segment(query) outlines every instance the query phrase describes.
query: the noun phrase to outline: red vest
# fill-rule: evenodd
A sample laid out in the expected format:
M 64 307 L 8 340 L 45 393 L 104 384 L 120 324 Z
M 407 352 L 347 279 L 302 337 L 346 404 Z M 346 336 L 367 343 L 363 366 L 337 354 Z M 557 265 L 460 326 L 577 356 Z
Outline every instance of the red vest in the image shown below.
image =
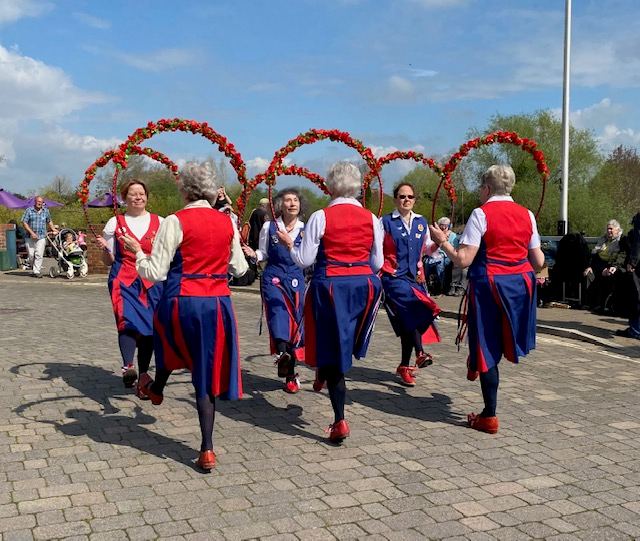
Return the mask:
M 511 201 L 492 201 L 485 204 L 481 207 L 486 217 L 487 229 L 483 237 L 486 248 L 487 269 L 490 274 L 509 274 L 521 272 L 530 272 L 532 268 L 528 260 L 528 246 L 531 239 L 533 228 L 528 209 Z M 500 261 L 509 264 L 501 266 Z
M 178 273 L 181 268 L 180 295 L 187 296 L 200 296 L 205 297 L 230 295 L 228 284 L 228 268 L 234 231 L 233 223 L 226 214 L 210 208 L 195 207 L 178 211 L 175 215 L 180 221 L 183 233 L 183 239 L 174 258 L 175 269 Z M 174 280 L 176 276 L 170 274 L 169 279 Z
M 116 216 L 116 223 L 115 236 L 118 247 L 118 256 L 122 263 L 118 275 L 118 279 L 122 281 L 125 285 L 129 286 L 139 277 L 136 268 L 136 254 L 130 252 L 124 249 L 124 242 L 120 237 L 124 233 L 136 239 L 140 244 L 142 250 L 146 255 L 150 255 L 155 237 L 160 225 L 159 216 L 151 213 L 149 227 L 147 231 L 141 238 L 137 238 L 128 227 L 126 223 L 125 216 L 121 214 Z M 143 279 L 143 283 L 147 289 L 154 285 L 153 283 Z
M 324 209 L 326 224 L 324 235 L 322 239 L 327 265 L 326 276 L 340 276 L 370 274 L 372 273 L 369 263 L 374 237 L 372 215 L 370 211 L 355 205 L 346 203 L 333 205 Z M 341 265 L 331 265 L 332 261 Z

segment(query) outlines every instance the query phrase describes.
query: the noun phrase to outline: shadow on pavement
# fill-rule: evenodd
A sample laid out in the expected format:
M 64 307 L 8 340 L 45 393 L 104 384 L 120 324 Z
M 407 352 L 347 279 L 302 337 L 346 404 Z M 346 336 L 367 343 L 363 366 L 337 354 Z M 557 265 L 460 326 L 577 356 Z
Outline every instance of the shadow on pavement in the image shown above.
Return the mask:
M 423 421 L 445 423 L 457 426 L 467 426 L 466 416 L 460 413 L 451 412 L 451 399 L 448 395 L 432 392 L 430 396 L 414 396 L 407 393 L 407 388 L 401 385 L 395 375 L 395 365 L 390 366 L 389 372 L 361 365 L 354 365 L 348 375 L 349 379 L 354 382 L 361 381 L 371 384 L 384 385 L 389 391 L 382 391 L 371 389 L 354 388 L 352 383 L 348 381 L 347 401 L 360 404 L 385 413 L 406 417 Z M 423 382 L 429 368 L 421 370 Z M 417 380 L 417 386 L 424 385 L 418 375 Z
M 144 412 L 139 403 L 133 406 L 134 416 L 116 414 L 121 411 L 110 403 L 110 398 L 115 395 L 114 388 L 122 385 L 121 380 L 111 372 L 92 365 L 68 364 L 53 362 L 46 362 L 40 380 L 63 379 L 68 386 L 77 390 L 80 396 L 87 397 L 99 404 L 104 411 L 100 412 L 78 408 L 73 408 L 66 411 L 64 416 L 72 422 L 48 420 L 38 416 L 37 421 L 53 425 L 59 431 L 69 436 L 86 436 L 99 443 L 127 446 L 161 458 L 168 458 L 187 465 L 200 472 L 194 462 L 198 451 L 180 442 L 147 429 L 144 425 L 154 424 L 156 418 Z M 17 415 L 25 416 L 30 408 L 53 402 L 77 398 L 78 396 L 59 396 L 22 404 L 14 410 Z M 11 367 L 13 373 L 20 374 L 20 368 L 26 366 L 33 367 L 33 363 Z M 133 394 L 121 396 L 138 400 Z

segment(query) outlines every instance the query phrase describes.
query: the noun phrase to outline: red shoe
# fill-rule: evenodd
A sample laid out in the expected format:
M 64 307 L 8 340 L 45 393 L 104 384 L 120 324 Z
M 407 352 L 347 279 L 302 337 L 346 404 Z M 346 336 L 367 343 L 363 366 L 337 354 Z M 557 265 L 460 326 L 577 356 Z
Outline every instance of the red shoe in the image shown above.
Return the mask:
M 406 386 L 412 387 L 417 384 L 413 378 L 413 369 L 408 366 L 398 366 L 396 373 L 401 379 L 402 384 Z
M 143 399 L 150 399 L 152 404 L 156 406 L 162 404 L 164 396 L 156 394 L 152 391 L 151 386 L 155 381 L 146 373 L 142 373 L 136 387 L 136 391 L 139 397 Z
M 432 365 L 434 360 L 433 356 L 425 352 L 420 352 L 416 357 L 416 361 L 415 363 L 418 368 L 423 368 Z
M 469 356 L 467 359 L 467 376 L 466 376 L 469 381 L 474 381 L 478 378 L 479 374 L 480 373 L 476 370 L 477 371 L 472 371 L 469 366 L 470 360 Z
M 135 369 L 132 364 L 130 364 L 122 367 L 122 377 L 123 383 L 125 388 L 132 388 L 136 381 L 137 377 L 137 373 Z
M 325 382 L 326 381 L 320 381 L 318 377 L 318 373 L 316 370 L 316 375 L 315 380 L 313 384 L 313 389 L 315 392 L 319 392 L 323 389 Z
M 339 443 L 341 442 L 350 435 L 350 430 L 346 420 L 343 419 L 337 423 L 331 425 L 324 431 L 329 433 L 328 439 L 332 443 Z
M 468 422 L 470 427 L 476 430 L 482 431 L 486 432 L 490 434 L 496 434 L 498 431 L 499 424 L 497 416 L 489 417 L 484 417 L 470 413 L 468 416 Z
M 136 389 L 136 393 L 137 397 L 141 400 L 149 400 L 149 396 L 146 395 L 142 389 L 144 387 L 149 385 L 153 383 L 153 379 L 146 373 L 142 373 L 138 379 L 135 387 Z
M 206 450 L 208 451 L 203 451 L 199 453 L 199 457 L 196 463 L 197 466 L 204 470 L 209 471 L 215 467 L 216 461 L 216 457 L 215 453 L 211 450 Z
M 297 393 L 301 387 L 298 375 L 297 373 L 292 379 L 288 377 L 285 386 L 285 392 L 292 394 Z

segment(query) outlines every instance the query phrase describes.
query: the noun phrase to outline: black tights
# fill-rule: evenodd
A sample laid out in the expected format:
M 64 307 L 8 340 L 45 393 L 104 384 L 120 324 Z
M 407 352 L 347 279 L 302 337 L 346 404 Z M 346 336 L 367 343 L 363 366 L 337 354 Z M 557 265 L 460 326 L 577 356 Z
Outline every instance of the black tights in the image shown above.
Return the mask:
M 138 361 L 139 373 L 147 373 L 153 353 L 153 336 L 143 336 L 134 331 L 125 330 L 118 333 L 118 342 L 123 362 L 123 366 L 132 365 L 134 360 L 134 355 L 137 347 L 138 352 Z
M 294 357 L 292 350 L 288 347 L 288 343 L 285 340 L 279 339 L 275 339 L 275 347 L 277 354 L 279 354 L 286 352 L 287 350 L 293 359 Z M 287 375 L 287 379 L 293 379 L 295 375 L 295 360 L 289 367 Z
M 496 415 L 497 401 L 497 396 L 499 384 L 499 375 L 498 366 L 496 365 L 486 372 L 480 372 L 480 378 L 481 388 L 485 405 L 484 409 L 480 415 L 483 417 L 492 417 Z
M 414 350 L 415 350 L 416 354 L 423 351 L 422 344 L 422 337 L 417 328 L 404 333 L 400 336 L 401 340 L 402 357 L 401 358 L 401 366 L 409 366 L 411 357 Z
M 318 378 L 322 381 L 326 381 L 333 410 L 334 410 L 334 423 L 338 423 L 344 419 L 344 410 L 346 398 L 346 385 L 344 375 L 340 370 L 339 366 L 335 365 L 319 369 Z
M 201 430 L 202 440 L 200 451 L 213 450 L 213 432 L 215 417 L 215 396 L 211 395 L 209 395 L 202 397 L 196 397 L 196 402 L 200 427 Z

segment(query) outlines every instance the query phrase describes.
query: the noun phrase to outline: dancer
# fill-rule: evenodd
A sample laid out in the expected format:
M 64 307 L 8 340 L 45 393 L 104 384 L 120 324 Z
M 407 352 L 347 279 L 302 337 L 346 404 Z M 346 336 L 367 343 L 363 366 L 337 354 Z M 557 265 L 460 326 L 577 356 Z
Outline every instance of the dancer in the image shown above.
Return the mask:
M 510 195 L 516 180 L 513 169 L 506 165 L 493 165 L 483 175 L 479 190 L 481 206 L 473 211 L 463 233 L 457 250 L 447 241 L 445 235 L 438 227 L 430 226 L 431 237 L 456 265 L 463 268 L 469 266 L 468 279 L 469 310 L 467 315 L 469 348 L 467 378 L 473 382 L 479 374 L 485 409 L 478 415 L 472 413 L 468 415 L 468 423 L 472 428 L 494 434 L 498 431 L 499 422 L 496 413 L 499 378 L 498 364 L 502 356 L 515 363 L 535 347 L 536 303 L 536 285 L 535 272 L 543 267 L 544 259 L 535 218 L 531 211 L 515 203 Z
M 382 225 L 385 231 L 384 244 L 384 262 L 381 279 L 385 295 L 385 305 L 392 327 L 401 340 L 401 361 L 396 371 L 404 386 L 415 386 L 416 368 L 409 366 L 412 353 L 415 349 L 416 357 L 415 367 L 420 368 L 433 364 L 433 357 L 424 351 L 423 344 L 441 341 L 433 323 L 435 318 L 441 311 L 426 291 L 422 255 L 435 253 L 439 249 L 431 240 L 426 218 L 412 211 L 416 201 L 415 190 L 411 184 L 404 182 L 396 187 L 393 192 L 396 209 L 382 218 Z
M 210 163 L 199 164 L 191 162 L 186 164 L 180 174 L 178 188 L 187 203 L 183 209 L 168 217 L 159 231 L 150 256 L 141 250 L 140 244 L 131 236 L 122 236 L 126 248 L 136 255 L 136 269 L 144 279 L 157 282 L 167 279 L 164 292 L 159 304 L 154 323 L 154 335 L 156 350 L 156 378 L 155 382 L 146 374 L 140 378 L 140 391 L 150 398 L 154 406 L 163 402 L 163 391 L 171 372 L 177 369 L 187 368 L 191 371 L 202 438 L 197 465 L 204 470 L 210 470 L 215 466 L 216 458 L 213 448 L 213 429 L 215 417 L 215 397 L 225 400 L 239 398 L 242 394 L 237 328 L 228 285 L 228 275 L 241 276 L 249 269 L 240 245 L 239 234 L 228 215 L 213 209 L 210 203 L 216 199 L 216 174 Z
M 339 443 L 351 434 L 344 416 L 346 392 L 345 376 L 352 364 L 352 355 L 359 359 L 366 354 L 381 292 L 381 285 L 376 273 L 383 264 L 382 240 L 383 233 L 378 219 L 355 199 L 361 188 L 362 177 L 358 167 L 348 162 L 339 162 L 329 169 L 326 182 L 331 198 L 330 206 L 312 214 L 307 224 L 302 242 L 297 247 L 286 231 L 278 231 L 278 238 L 290 250 L 293 261 L 303 269 L 316 263 L 305 303 L 305 363 L 317 367 L 315 390 L 320 390 L 322 382 L 326 381 L 334 413 L 334 421 L 328 429 L 330 442 Z
M 243 246 L 243 252 L 255 262 L 268 262 L 261 275 L 261 291 L 269 330 L 271 353 L 277 356 L 275 363 L 278 367 L 278 377 L 286 378 L 284 390 L 289 393 L 297 393 L 300 388 L 299 378 L 295 371 L 296 359 L 304 359 L 301 323 L 305 282 L 303 270 L 294 263 L 289 252 L 278 239 L 276 232 L 280 228 L 288 233 L 295 246 L 299 245 L 303 237 L 304 223 L 299 218 L 304 215 L 306 201 L 297 188 L 289 188 L 279 192 L 274 202 L 275 221 L 265 221 L 260 232 L 259 247 L 256 251 L 247 245 Z
M 125 214 L 112 217 L 105 226 L 101 236 L 97 236 L 97 241 L 103 249 L 102 260 L 104 264 L 111 267 L 108 281 L 108 285 L 118 330 L 118 343 L 122 358 L 122 377 L 125 388 L 132 388 L 139 376 L 134 367 L 134 356 L 137 347 L 138 355 L 138 370 L 141 375 L 147 373 L 153 353 L 153 315 L 158 301 L 162 293 L 162 284 L 154 284 L 150 281 L 139 277 L 135 265 L 135 256 L 125 251 L 121 236 L 124 233 L 138 240 L 144 253 L 150 254 L 155 237 L 163 218 L 148 212 L 146 208 L 149 193 L 145 182 L 132 178 L 123 185 L 120 192 L 127 209 Z M 146 398 L 136 386 L 136 393 L 141 400 Z

